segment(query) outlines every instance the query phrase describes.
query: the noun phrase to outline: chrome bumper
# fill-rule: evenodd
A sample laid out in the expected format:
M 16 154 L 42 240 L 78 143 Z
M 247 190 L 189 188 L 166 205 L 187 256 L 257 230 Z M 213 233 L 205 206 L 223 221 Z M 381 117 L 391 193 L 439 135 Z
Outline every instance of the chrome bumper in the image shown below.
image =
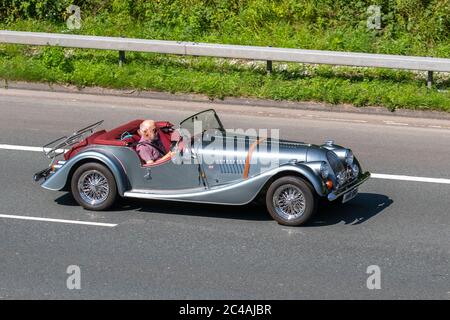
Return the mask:
M 333 201 L 335 200 L 346 193 L 356 188 L 370 178 L 370 173 L 368 172 L 364 172 L 357 180 L 341 189 L 335 191 L 330 193 L 327 197 L 329 201 Z
M 33 180 L 36 182 L 40 181 L 42 179 L 46 179 L 51 173 L 51 167 L 44 169 L 38 172 L 33 175 Z

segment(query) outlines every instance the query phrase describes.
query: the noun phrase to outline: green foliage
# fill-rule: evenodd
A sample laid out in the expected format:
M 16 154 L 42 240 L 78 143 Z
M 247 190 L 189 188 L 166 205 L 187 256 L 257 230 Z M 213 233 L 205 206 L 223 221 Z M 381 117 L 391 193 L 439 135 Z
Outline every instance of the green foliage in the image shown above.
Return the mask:
M 427 56 L 450 58 L 450 0 L 190 0 L 0 0 L 0 28 L 13 30 L 76 33 L 98 35 L 269 46 Z M 120 69 L 117 64 L 117 52 L 89 50 L 76 50 L 12 46 L 0 46 L 0 77 L 7 79 L 70 83 L 80 86 L 98 85 L 107 87 L 161 90 L 172 92 L 186 92 L 203 93 L 212 97 L 243 96 L 276 99 L 325 101 L 332 103 L 352 103 L 357 106 L 380 105 L 393 109 L 401 108 L 433 109 L 450 111 L 449 78 L 437 79 L 437 85 L 442 91 L 425 89 L 425 74 L 392 70 L 299 65 L 291 64 L 267 77 L 263 64 L 242 61 L 134 53 L 127 53 L 127 63 Z M 67 8 L 71 4 L 81 6 L 81 30 L 68 30 L 65 21 L 68 17 Z M 368 30 L 367 23 L 369 5 L 380 5 L 381 13 L 381 30 Z
M 315 47 L 317 37 L 320 44 L 328 49 L 353 50 L 352 44 L 361 42 L 372 51 L 394 50 L 396 41 L 401 41 L 400 51 L 412 52 L 416 50 L 414 42 L 424 43 L 426 47 L 449 43 L 450 33 L 450 0 L 252 0 L 77 0 L 0 0 L 0 21 L 12 22 L 21 19 L 33 19 L 63 23 L 68 14 L 65 9 L 71 4 L 80 5 L 83 22 L 82 32 L 101 34 L 109 34 L 152 37 L 180 40 L 218 40 L 231 43 Z M 382 30 L 367 30 L 366 23 L 368 16 L 367 8 L 372 5 L 379 5 L 382 13 Z M 322 44 L 320 40 L 323 34 L 330 34 L 330 39 Z M 312 34 L 312 38 L 305 43 L 305 32 Z M 367 45 L 368 37 L 380 45 Z M 352 40 L 356 34 L 359 38 Z M 404 44 L 410 42 L 409 46 Z
M 72 0 L 0 0 L 0 26 L 5 29 L 37 31 L 70 32 L 98 35 L 227 43 L 312 49 L 372 52 L 379 53 L 450 57 L 450 0 L 269 0 Z M 72 3 L 81 7 L 82 29 L 68 31 L 65 21 L 70 14 L 66 10 L 67 6 Z M 381 22 L 381 30 L 368 30 L 366 22 L 369 15 L 367 10 L 370 5 L 379 5 L 382 11 Z
M 69 73 L 73 71 L 74 67 L 72 61 L 70 57 L 66 56 L 65 52 L 63 48 L 55 47 L 45 47 L 42 52 L 41 59 L 43 63 L 47 68 L 52 69 L 59 69 L 65 73 Z
M 63 21 L 66 12 L 66 8 L 70 5 L 72 1 L 66 0 L 0 0 L 0 20 L 13 21 L 20 19 L 42 19 L 52 21 Z
M 249 97 L 280 100 L 307 101 L 322 101 L 334 104 L 349 103 L 362 107 L 371 105 L 384 106 L 390 109 L 402 108 L 442 110 L 450 112 L 450 78 L 437 79 L 434 90 L 427 90 L 425 83 L 425 76 L 409 72 L 380 69 L 299 65 L 274 63 L 274 71 L 272 75 L 266 75 L 264 63 L 252 63 L 241 61 L 194 57 L 175 57 L 164 55 L 137 53 L 127 53 L 127 63 L 119 68 L 117 61 L 117 52 L 77 49 L 69 53 L 60 48 L 46 48 L 41 52 L 27 53 L 23 47 L 13 46 L 0 47 L 0 78 L 12 80 L 44 81 L 58 83 L 69 83 L 78 86 L 99 86 L 115 88 L 132 88 L 140 90 L 156 90 L 172 92 L 201 93 L 213 98 L 221 99 L 228 96 Z

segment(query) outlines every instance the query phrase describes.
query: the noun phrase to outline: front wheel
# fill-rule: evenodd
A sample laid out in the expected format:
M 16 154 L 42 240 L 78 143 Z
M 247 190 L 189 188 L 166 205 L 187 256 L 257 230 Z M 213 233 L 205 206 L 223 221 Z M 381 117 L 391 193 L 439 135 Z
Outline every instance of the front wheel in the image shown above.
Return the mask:
M 271 217 L 280 224 L 290 226 L 298 226 L 303 224 L 314 214 L 317 209 L 317 199 L 311 186 L 301 178 L 293 176 L 286 176 L 278 179 L 273 182 L 268 189 L 266 195 L 266 205 Z
M 71 189 L 74 199 L 82 206 L 86 209 L 95 211 L 106 210 L 114 204 L 117 193 L 117 189 L 114 177 L 107 167 L 98 163 L 86 163 L 77 168 L 74 173 L 71 180 Z

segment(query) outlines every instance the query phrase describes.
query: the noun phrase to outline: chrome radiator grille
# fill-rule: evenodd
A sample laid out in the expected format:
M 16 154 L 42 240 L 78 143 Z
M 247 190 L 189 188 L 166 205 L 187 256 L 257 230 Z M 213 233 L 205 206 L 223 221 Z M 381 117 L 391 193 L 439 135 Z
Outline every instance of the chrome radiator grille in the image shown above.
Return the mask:
M 336 176 L 339 172 L 341 172 L 345 170 L 345 169 L 343 164 L 337 155 L 332 151 L 328 151 L 327 154 L 327 158 L 330 165 Z

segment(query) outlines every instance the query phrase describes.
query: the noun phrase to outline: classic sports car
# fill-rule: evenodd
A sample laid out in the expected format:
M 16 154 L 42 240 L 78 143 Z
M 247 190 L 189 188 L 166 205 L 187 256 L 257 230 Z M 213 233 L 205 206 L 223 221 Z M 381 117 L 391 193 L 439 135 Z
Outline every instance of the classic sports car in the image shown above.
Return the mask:
M 167 152 L 166 156 L 150 164 L 144 164 L 136 151 L 139 125 L 143 120 L 135 120 L 108 131 L 94 131 L 104 121 L 99 121 L 68 136 L 62 137 L 44 146 L 44 152 L 51 160 L 50 166 L 34 175 L 34 181 L 41 181 L 41 186 L 50 190 L 69 190 L 80 205 L 89 210 L 105 210 L 112 206 L 118 196 L 123 197 L 234 205 L 243 205 L 259 199 L 264 201 L 269 213 L 278 223 L 291 226 L 303 224 L 316 212 L 319 200 L 346 202 L 356 196 L 358 187 L 370 177 L 370 172 L 364 172 L 351 150 L 328 141 L 321 146 L 304 143 L 257 136 L 225 129 L 215 111 L 211 109 L 196 114 L 182 121 L 177 129 L 169 121 L 156 121 L 157 132 Z M 62 155 L 65 160 L 58 160 Z

